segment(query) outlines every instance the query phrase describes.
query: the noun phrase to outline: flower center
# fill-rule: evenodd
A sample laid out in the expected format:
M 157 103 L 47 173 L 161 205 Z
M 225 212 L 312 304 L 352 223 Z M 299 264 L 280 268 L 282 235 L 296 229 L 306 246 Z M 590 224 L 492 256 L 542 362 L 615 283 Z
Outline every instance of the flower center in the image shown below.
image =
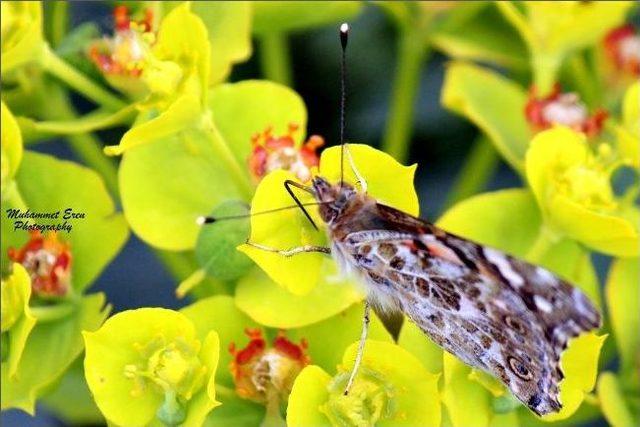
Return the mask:
M 38 230 L 30 234 L 30 240 L 21 248 L 17 250 L 10 247 L 8 257 L 13 261 L 22 264 L 30 275 L 34 295 L 44 298 L 58 297 L 65 296 L 70 289 L 72 256 L 68 245 L 59 240 L 56 233 L 49 233 L 44 237 Z
M 328 386 L 329 393 L 329 400 L 319 408 L 328 417 L 332 425 L 364 427 L 374 425 L 379 421 L 391 417 L 395 412 L 395 387 L 378 373 L 366 367 L 362 367 L 355 382 L 348 395 L 344 396 L 344 391 L 350 372 L 338 374 Z
M 287 170 L 295 174 L 300 181 L 307 182 L 311 177 L 311 168 L 319 164 L 319 158 L 316 152 L 324 143 L 323 138 L 314 134 L 299 148 L 295 146 L 294 136 L 298 129 L 298 124 L 291 123 L 287 134 L 279 136 L 273 136 L 271 127 L 267 127 L 262 133 L 255 134 L 252 138 L 253 149 L 249 159 L 249 167 L 254 180 L 258 182 L 271 171 L 280 169 Z
M 574 201 L 591 210 L 602 211 L 610 211 L 616 208 L 616 205 L 609 177 L 606 173 L 583 165 L 578 165 L 570 168 L 563 173 L 559 178 L 557 182 L 558 188 L 560 192 L 568 196 Z
M 230 351 L 234 358 L 230 364 L 230 368 L 234 378 L 237 393 L 243 398 L 266 404 L 273 400 L 286 400 L 291 391 L 295 379 L 302 369 L 310 362 L 306 352 L 306 342 L 302 341 L 299 345 L 288 340 L 281 331 L 274 340 L 272 347 L 268 348 L 260 330 L 247 329 L 246 333 L 250 337 L 250 341 L 245 348 L 238 351 L 233 343 L 230 347 Z

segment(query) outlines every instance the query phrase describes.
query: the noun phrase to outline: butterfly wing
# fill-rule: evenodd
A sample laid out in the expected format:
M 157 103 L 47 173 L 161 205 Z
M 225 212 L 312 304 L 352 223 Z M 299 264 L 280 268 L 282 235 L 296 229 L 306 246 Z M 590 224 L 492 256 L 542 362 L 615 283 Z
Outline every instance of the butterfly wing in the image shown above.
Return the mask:
M 373 211 L 363 212 L 356 221 L 379 229 L 368 229 L 350 224 L 352 231 L 335 244 L 340 256 L 365 278 L 373 300 L 383 307 L 400 309 L 435 342 L 467 363 L 492 374 L 503 382 L 522 402 L 539 415 L 559 410 L 558 385 L 563 377 L 559 364 L 560 355 L 571 337 L 598 327 L 600 323 L 599 314 L 583 293 L 547 270 L 443 231 L 429 223 L 378 203 Z

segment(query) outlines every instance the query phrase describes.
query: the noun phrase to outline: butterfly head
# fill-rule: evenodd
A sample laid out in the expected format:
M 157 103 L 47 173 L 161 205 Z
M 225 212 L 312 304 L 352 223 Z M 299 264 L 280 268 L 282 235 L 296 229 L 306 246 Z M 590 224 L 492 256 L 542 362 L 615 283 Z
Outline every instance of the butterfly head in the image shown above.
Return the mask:
M 323 178 L 318 176 L 313 179 L 312 184 L 316 200 L 321 203 L 319 208 L 320 214 L 324 222 L 331 223 L 346 210 L 356 198 L 357 192 L 354 187 L 346 183 L 338 184 L 331 184 Z

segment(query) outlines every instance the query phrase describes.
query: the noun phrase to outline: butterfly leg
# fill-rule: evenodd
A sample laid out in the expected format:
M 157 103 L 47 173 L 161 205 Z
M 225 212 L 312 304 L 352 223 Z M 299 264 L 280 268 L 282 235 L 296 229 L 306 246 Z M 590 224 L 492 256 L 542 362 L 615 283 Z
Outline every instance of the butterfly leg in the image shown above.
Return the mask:
M 370 320 L 370 306 L 368 301 L 365 301 L 362 331 L 357 352 L 356 357 L 353 368 L 350 375 L 349 379 L 345 388 L 344 395 L 348 395 L 349 391 L 353 384 L 356 376 L 361 364 L 364 351 L 365 343 L 367 338 Z
M 254 247 L 258 249 L 279 254 L 286 257 L 290 257 L 300 253 L 313 252 L 318 252 L 323 253 L 330 254 L 331 252 L 330 248 L 320 246 L 308 245 L 290 248 L 285 250 L 274 248 L 267 246 L 251 242 L 246 242 L 247 245 Z

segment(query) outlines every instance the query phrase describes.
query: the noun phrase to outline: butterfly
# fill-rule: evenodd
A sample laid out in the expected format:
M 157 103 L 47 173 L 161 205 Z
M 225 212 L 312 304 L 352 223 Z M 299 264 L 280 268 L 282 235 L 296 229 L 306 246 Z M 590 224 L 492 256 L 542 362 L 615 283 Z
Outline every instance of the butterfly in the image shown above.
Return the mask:
M 331 246 L 330 253 L 343 270 L 359 277 L 366 287 L 369 301 L 386 311 L 403 313 L 421 329 L 431 340 L 469 365 L 489 373 L 501 381 L 521 401 L 539 416 L 561 409 L 558 385 L 564 377 L 558 360 L 569 339 L 600 326 L 600 314 L 584 294 L 548 270 L 447 232 L 428 222 L 380 203 L 365 193 L 344 182 L 333 185 L 320 176 L 312 180 L 313 193 L 319 204 L 320 216 L 327 226 Z
M 345 274 L 355 275 L 365 286 L 367 293 L 362 333 L 355 363 L 345 390 L 346 395 L 355 379 L 364 351 L 368 328 L 370 304 L 384 311 L 403 313 L 421 329 L 431 340 L 469 365 L 489 373 L 499 380 L 521 401 L 538 415 L 560 411 L 559 384 L 563 378 L 560 357 L 570 338 L 600 327 L 601 319 L 599 312 L 582 292 L 548 270 L 445 231 L 426 221 L 380 203 L 366 193 L 366 181 L 358 172 L 344 140 L 344 69 L 348 27 L 343 24 L 340 31 L 343 53 L 342 62 L 341 167 L 344 163 L 345 152 L 359 184 L 360 190 L 341 179 L 333 185 L 320 176 L 314 176 L 309 187 L 293 181 L 284 182 L 286 189 L 310 222 L 318 228 L 304 206 L 316 205 L 327 230 L 331 248 L 307 245 L 285 250 L 267 247 L 255 242 L 246 242 L 254 247 L 288 256 L 309 252 L 330 253 Z M 301 203 L 291 187 L 308 192 L 315 198 L 315 203 Z M 200 223 L 211 223 L 221 218 L 203 218 Z M 252 214 L 262 214 L 290 208 L 286 207 Z

